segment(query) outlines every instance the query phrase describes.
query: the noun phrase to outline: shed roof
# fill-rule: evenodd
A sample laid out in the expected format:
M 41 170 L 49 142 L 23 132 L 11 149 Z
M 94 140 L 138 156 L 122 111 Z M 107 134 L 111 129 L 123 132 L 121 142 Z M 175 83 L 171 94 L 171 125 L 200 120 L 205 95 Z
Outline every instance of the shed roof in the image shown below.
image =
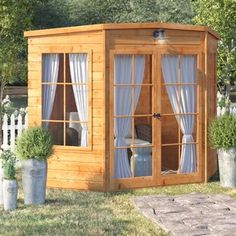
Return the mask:
M 156 22 L 153 22 L 149 23 L 117 23 L 101 24 L 87 25 L 70 27 L 56 28 L 39 30 L 25 31 L 24 34 L 25 37 L 32 37 L 43 36 L 54 35 L 71 33 L 102 30 L 129 29 L 153 29 L 157 28 L 182 30 L 191 31 L 208 32 L 216 38 L 219 39 L 220 37 L 218 33 L 206 26 L 192 25 L 185 24 L 163 23 Z

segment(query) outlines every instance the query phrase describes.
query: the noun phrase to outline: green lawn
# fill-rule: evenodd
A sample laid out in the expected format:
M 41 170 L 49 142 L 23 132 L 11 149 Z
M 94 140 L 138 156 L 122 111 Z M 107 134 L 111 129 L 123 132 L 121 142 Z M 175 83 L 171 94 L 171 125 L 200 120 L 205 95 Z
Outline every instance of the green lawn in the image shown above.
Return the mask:
M 150 221 L 141 215 L 133 206 L 130 199 L 134 196 L 160 194 L 181 194 L 193 192 L 216 193 L 224 193 L 236 197 L 236 189 L 229 189 L 221 188 L 218 182 L 213 182 L 208 184 L 196 184 L 154 188 L 151 188 L 125 192 L 109 193 L 85 192 L 78 191 L 56 190 L 51 189 L 47 191 L 47 203 L 43 206 L 24 206 L 22 192 L 20 187 L 18 210 L 10 212 L 4 212 L 2 208 L 0 210 L 0 235 L 45 235 L 56 236 L 61 235 L 65 236 L 82 235 L 145 235 L 167 235 L 163 231 Z

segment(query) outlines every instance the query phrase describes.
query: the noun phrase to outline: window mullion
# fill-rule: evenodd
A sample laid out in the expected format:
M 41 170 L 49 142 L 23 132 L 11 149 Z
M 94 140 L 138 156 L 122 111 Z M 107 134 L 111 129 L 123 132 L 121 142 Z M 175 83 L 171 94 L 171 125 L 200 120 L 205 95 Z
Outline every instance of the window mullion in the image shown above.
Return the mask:
M 64 95 L 63 104 L 63 122 L 64 130 L 63 137 L 64 141 L 63 142 L 65 147 L 66 145 L 66 121 L 65 123 L 66 117 L 66 54 L 63 54 L 63 93 L 64 91 L 63 97 Z

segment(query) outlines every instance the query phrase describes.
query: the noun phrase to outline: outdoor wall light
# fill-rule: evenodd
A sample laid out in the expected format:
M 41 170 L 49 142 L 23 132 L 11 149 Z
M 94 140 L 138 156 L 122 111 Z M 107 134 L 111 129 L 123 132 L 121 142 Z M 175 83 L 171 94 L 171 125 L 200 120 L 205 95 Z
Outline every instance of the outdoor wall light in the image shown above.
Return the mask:
M 153 32 L 153 37 L 157 40 L 164 40 L 165 38 L 165 30 L 163 29 L 158 29 Z

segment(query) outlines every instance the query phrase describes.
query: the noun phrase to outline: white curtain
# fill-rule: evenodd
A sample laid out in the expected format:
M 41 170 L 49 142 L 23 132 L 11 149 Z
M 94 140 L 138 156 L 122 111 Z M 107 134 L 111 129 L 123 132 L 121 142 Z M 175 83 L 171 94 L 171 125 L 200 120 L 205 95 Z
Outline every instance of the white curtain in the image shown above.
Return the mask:
M 42 69 L 43 77 L 43 82 L 57 83 L 58 78 L 59 64 L 59 54 L 44 54 L 42 59 L 43 61 L 43 71 Z M 55 97 L 56 88 L 56 84 L 52 85 L 53 84 L 46 84 L 48 85 L 43 85 L 43 109 L 42 107 L 43 113 L 43 120 L 50 120 L 51 115 Z M 48 122 L 44 122 L 43 124 L 47 129 L 48 125 Z
M 83 53 L 79 54 L 69 54 L 69 58 L 70 72 L 72 83 L 77 83 L 72 85 L 74 96 L 79 118 L 82 123 L 81 124 L 82 129 L 81 136 L 81 146 L 84 147 L 88 146 L 88 92 L 88 58 L 87 54 Z
M 187 56 L 181 56 L 178 62 L 178 56 L 173 56 L 165 55 L 162 59 L 162 65 L 163 75 L 165 83 L 178 83 L 178 69 L 180 69 L 180 75 L 181 83 L 196 83 L 196 57 L 191 55 Z M 196 144 L 191 144 L 194 140 L 192 135 L 194 126 L 194 115 L 180 115 L 180 127 L 183 134 L 182 141 L 181 155 L 179 168 L 178 173 L 191 173 L 196 171 L 197 162 L 196 149 Z M 166 86 L 167 91 L 170 102 L 174 113 L 195 113 L 196 108 L 195 101 L 195 85 L 184 85 L 182 84 L 180 88 L 180 98 L 178 92 L 178 86 L 174 85 Z M 179 122 L 178 116 L 176 115 L 177 122 Z M 180 111 L 178 102 L 180 99 Z
M 132 115 L 132 86 L 131 88 L 132 80 L 132 55 L 116 55 L 115 58 L 115 76 L 114 81 L 116 85 L 123 84 L 128 84 L 131 86 L 119 86 L 115 87 L 114 96 L 114 116 L 123 115 L 128 116 Z M 126 178 L 132 175 L 129 163 L 127 149 L 115 149 L 115 169 L 114 178 Z M 130 131 L 132 122 L 132 118 L 115 118 L 114 125 L 115 147 L 127 146 L 125 138 Z M 134 67 L 134 84 L 142 84 L 144 75 L 145 61 L 145 56 L 135 56 Z M 136 108 L 141 89 L 141 86 L 136 86 L 134 93 L 134 108 Z

